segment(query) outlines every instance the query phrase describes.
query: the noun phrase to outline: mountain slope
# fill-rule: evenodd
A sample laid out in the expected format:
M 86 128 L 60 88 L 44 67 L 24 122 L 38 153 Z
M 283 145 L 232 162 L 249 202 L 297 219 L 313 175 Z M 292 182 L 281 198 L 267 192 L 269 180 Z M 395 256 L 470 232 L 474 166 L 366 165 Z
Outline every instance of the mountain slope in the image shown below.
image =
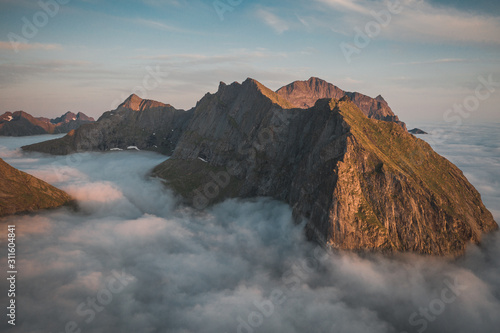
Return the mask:
M 296 81 L 279 89 L 277 94 L 290 102 L 294 107 L 307 109 L 314 106 L 317 100 L 327 98 L 340 99 L 347 95 L 353 103 L 358 106 L 365 115 L 370 118 L 398 123 L 401 126 L 406 130 L 406 125 L 395 115 L 385 100 L 380 95 L 374 98 L 355 92 L 346 92 L 335 86 L 318 78 L 312 77 L 306 81 Z
M 171 158 L 155 168 L 153 174 L 162 178 L 190 203 L 200 208 L 228 197 L 245 197 L 268 196 L 290 203 L 297 219 L 304 217 L 308 221 L 306 228 L 308 237 L 334 248 L 357 250 L 408 251 L 429 254 L 462 254 L 469 242 L 479 243 L 481 234 L 498 228 L 490 213 L 483 205 L 479 194 L 455 166 L 432 150 L 428 144 L 414 137 L 396 123 L 368 119 L 349 98 L 318 100 L 314 106 L 306 110 L 285 108 L 277 94 L 271 94 L 256 81 L 249 79 L 241 84 L 220 85 L 217 94 L 208 94 L 200 101 Z
M 156 151 L 169 155 L 175 147 L 185 125 L 192 115 L 192 111 L 177 110 L 170 105 L 148 100 L 144 100 L 135 95 L 131 95 L 115 110 L 106 112 L 94 123 L 84 125 L 75 130 L 71 131 L 63 138 L 43 142 L 21 148 L 27 151 L 36 151 L 59 155 L 63 155 L 80 151 L 105 151 L 113 149 L 126 149 L 131 146 L 137 147 L 138 149 Z
M 42 209 L 55 208 L 70 203 L 72 200 L 70 196 L 64 192 L 50 185 L 45 182 L 30 175 L 14 168 L 0 158 L 0 217 L 21 212 L 28 212 Z

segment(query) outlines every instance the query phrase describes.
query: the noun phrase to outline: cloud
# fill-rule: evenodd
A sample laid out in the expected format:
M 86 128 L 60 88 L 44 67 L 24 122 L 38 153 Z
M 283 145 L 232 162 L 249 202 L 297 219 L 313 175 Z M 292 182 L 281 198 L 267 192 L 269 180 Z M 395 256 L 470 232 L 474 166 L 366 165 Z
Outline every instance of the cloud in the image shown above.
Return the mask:
M 16 332 L 64 332 L 66 323 L 74 321 L 83 332 L 247 332 L 249 327 L 256 332 L 356 332 L 377 333 L 416 332 L 425 325 L 428 333 L 461 331 L 494 332 L 499 325 L 500 299 L 500 234 L 496 233 L 485 237 L 482 247 L 471 246 L 464 258 L 453 260 L 404 254 L 391 256 L 326 251 L 304 240 L 302 226 L 293 224 L 291 208 L 286 204 L 265 198 L 246 200 L 228 200 L 201 212 L 179 205 L 175 196 L 158 180 L 149 178 L 148 173 L 156 165 L 165 160 L 164 156 L 148 152 L 90 153 L 71 157 L 36 154 L 8 154 L 26 141 L 41 140 L 46 137 L 18 138 L 18 146 L 12 138 L 0 138 L 8 162 L 28 172 L 43 170 L 42 176 L 63 188 L 74 188 L 86 195 L 78 195 L 79 203 L 84 209 L 76 212 L 66 208 L 29 215 L 4 218 L 1 223 L 18 225 L 17 249 L 18 267 L 17 319 Z M 482 196 L 489 207 L 498 208 L 500 169 L 499 131 L 497 126 L 482 128 L 465 128 L 450 141 L 437 148 L 475 177 L 474 185 L 493 184 Z M 53 163 L 74 169 L 75 178 L 47 174 Z M 425 321 L 419 310 L 426 309 L 433 319 Z M 94 298 L 97 311 L 85 304 Z M 446 303 L 441 300 L 443 294 L 453 301 Z M 6 330 L 6 321 L 1 321 L 0 330 Z M 7 290 L 6 281 L 1 281 L 0 288 Z M 6 294 L 1 294 L 0 301 L 6 302 Z M 420 322 L 408 322 L 411 316 Z
M 453 7 L 443 5 L 437 6 L 423 0 L 406 0 L 400 2 L 402 10 L 400 13 L 392 13 L 389 25 L 383 28 L 382 32 L 378 38 L 382 38 L 406 42 L 411 41 L 438 43 L 473 43 L 500 44 L 500 22 L 496 16 L 473 13 L 460 10 Z M 387 2 L 379 0 L 360 0 L 356 1 L 340 0 L 316 0 L 316 2 L 334 9 L 338 19 L 333 23 L 335 31 L 352 31 L 356 26 L 362 30 L 368 22 L 375 21 L 374 12 L 388 11 Z M 343 14 L 338 16 L 339 9 Z
M 316 0 L 333 8 L 336 9 L 348 12 L 354 12 L 363 14 L 367 15 L 370 11 L 368 6 L 365 5 L 367 5 L 366 1 L 360 0 L 362 1 L 350 0 Z
M 261 8 L 257 9 L 256 14 L 260 20 L 261 20 L 266 24 L 269 26 L 279 34 L 281 34 L 286 31 L 290 29 L 290 27 L 288 23 L 273 13 L 268 9 L 264 8 Z
M 118 189 L 108 182 L 98 182 L 92 183 L 77 184 L 70 186 L 64 188 L 65 191 L 77 200 L 87 202 L 111 203 L 120 199 L 123 198 L 123 194 Z
M 192 30 L 185 29 L 170 25 L 158 21 L 146 19 L 134 19 L 133 22 L 150 27 L 151 28 L 167 31 L 178 33 L 197 34 L 204 34 L 204 32 L 200 32 Z
M 148 55 L 138 56 L 134 59 L 139 59 L 161 61 L 165 63 L 165 66 L 171 67 L 186 66 L 213 65 L 219 65 L 249 62 L 259 60 L 282 58 L 286 58 L 288 53 L 282 52 L 273 52 L 266 49 L 235 49 L 223 54 L 206 55 L 198 53 L 170 54 L 156 55 L 152 56 Z
M 441 7 L 437 7 L 425 2 L 414 7 L 412 6 L 404 9 L 401 16 L 395 18 L 394 25 L 389 25 L 389 30 L 392 36 L 396 36 L 418 40 L 437 42 L 458 42 L 477 43 L 500 44 L 500 23 L 497 17 L 468 13 L 451 8 Z
M 444 58 L 440 59 L 425 61 L 409 62 L 397 63 L 397 65 L 420 65 L 435 64 L 454 63 L 458 63 L 469 62 L 473 60 L 471 60 L 459 58 Z
M 32 43 L 20 43 L 12 42 L 0 41 L 0 50 L 24 51 L 31 50 L 61 50 L 62 48 L 63 47 L 59 44 L 54 44 Z
M 185 5 L 186 5 L 185 1 L 181 0 L 142 0 L 145 4 L 150 6 L 157 7 L 169 6 L 178 7 Z

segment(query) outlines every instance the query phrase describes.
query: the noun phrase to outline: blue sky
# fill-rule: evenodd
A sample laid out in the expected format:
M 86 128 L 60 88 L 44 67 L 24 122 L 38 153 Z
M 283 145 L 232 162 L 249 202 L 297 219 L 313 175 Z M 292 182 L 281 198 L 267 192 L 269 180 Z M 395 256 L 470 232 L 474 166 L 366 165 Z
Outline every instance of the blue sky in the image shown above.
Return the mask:
M 278 1 L 220 0 L 218 14 L 213 1 L 147 0 L 100 1 L 94 0 L 46 0 L 38 1 L 16 0 L 0 0 L 0 112 L 23 110 L 38 116 L 57 116 L 68 110 L 98 116 L 134 92 L 143 97 L 169 103 L 178 108 L 190 108 L 207 92 L 216 92 L 220 80 L 229 83 L 251 77 L 274 89 L 293 81 L 318 76 L 348 91 L 358 91 L 374 97 L 381 93 L 399 117 L 408 122 L 425 120 L 442 121 L 446 111 L 473 95 L 481 77 L 500 83 L 500 5 L 498 1 L 432 0 L 400 0 L 401 11 L 389 12 L 389 4 L 397 0 L 342 0 Z M 467 116 L 466 121 L 499 121 L 500 85 Z M 375 28 L 367 45 L 355 44 L 356 31 L 365 31 L 368 26 Z M 390 13 L 390 21 L 377 22 L 371 12 Z M 358 47 L 348 61 L 340 45 Z

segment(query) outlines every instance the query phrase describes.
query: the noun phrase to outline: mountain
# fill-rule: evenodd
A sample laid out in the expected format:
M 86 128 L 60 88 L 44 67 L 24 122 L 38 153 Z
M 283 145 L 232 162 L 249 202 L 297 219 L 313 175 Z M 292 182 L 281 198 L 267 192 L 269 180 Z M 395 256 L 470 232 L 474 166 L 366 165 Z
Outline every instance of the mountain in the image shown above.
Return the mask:
M 171 154 L 175 147 L 179 138 L 192 114 L 192 111 L 179 110 L 169 105 L 154 101 L 143 99 L 134 94 L 129 97 L 115 110 L 105 112 L 96 122 L 84 125 L 75 130 L 70 131 L 65 137 L 59 139 L 51 140 L 28 146 L 22 148 L 28 151 L 36 151 L 59 155 L 63 155 L 80 151 L 103 151 L 127 149 L 127 147 L 136 147 L 141 150 L 148 150 L 155 151 L 165 154 Z
M 383 251 L 405 251 L 425 254 L 456 255 L 464 253 L 467 244 L 480 242 L 482 233 L 495 230 L 499 227 L 481 201 L 480 195 L 457 167 L 433 151 L 427 143 L 411 135 L 396 123 L 369 119 L 348 96 L 337 99 L 318 99 L 313 107 L 306 109 L 289 109 L 282 95 L 274 93 L 254 80 L 249 79 L 242 83 L 221 84 L 216 94 L 207 94 L 198 104 L 171 157 L 154 169 L 153 174 L 162 178 L 191 204 L 200 208 L 225 198 L 241 198 L 268 196 L 289 203 L 297 220 L 307 219 L 306 232 L 309 238 L 333 248 L 354 250 Z
M 356 93 L 344 93 L 334 86 L 314 78 L 308 81 L 300 81 L 274 92 L 253 79 L 227 85 L 222 81 L 216 94 L 207 93 L 190 111 L 178 110 L 167 104 L 142 99 L 133 94 L 115 110 L 106 112 L 95 123 L 84 125 L 63 138 L 23 147 L 24 150 L 60 154 L 66 154 L 80 151 L 125 149 L 129 146 L 171 154 L 171 158 L 155 168 L 151 174 L 161 178 L 190 204 L 201 208 L 226 198 L 270 197 L 289 203 L 297 221 L 306 220 L 306 233 L 309 238 L 332 248 L 375 251 L 401 251 L 441 255 L 458 255 L 464 253 L 467 243 L 480 243 L 482 233 L 496 230 L 498 226 L 482 202 L 479 194 L 457 167 L 433 151 L 428 144 L 408 133 L 380 96 L 375 99 Z M 337 98 L 320 98 L 334 94 Z
M 94 122 L 94 118 L 88 116 L 81 112 L 78 112 L 77 114 L 68 111 L 60 117 L 54 118 L 49 121 L 56 126 L 54 133 L 67 133 L 72 130 L 78 129 L 81 125 Z
M 45 182 L 30 175 L 14 168 L 0 158 L 0 217 L 22 212 L 28 212 L 43 209 L 56 208 L 71 203 L 72 199 L 68 194 L 50 185 Z
M 7 112 L 0 116 L 0 136 L 23 136 L 48 134 L 66 133 L 81 126 L 81 125 L 94 122 L 93 118 L 89 117 L 82 113 L 75 114 L 71 112 L 68 112 L 60 117 L 52 119 L 41 117 L 36 118 L 23 111 L 18 111 L 14 112 Z
M 194 108 L 187 111 L 176 109 L 171 105 L 151 100 L 143 99 L 133 93 L 115 110 L 106 112 L 91 126 L 84 126 L 75 131 L 71 128 L 61 127 L 67 129 L 68 135 L 63 138 L 23 147 L 23 149 L 59 155 L 69 154 L 78 151 L 94 151 L 123 150 L 129 147 L 136 147 L 141 150 L 150 150 L 169 155 L 173 152 L 181 135 L 194 113 Z M 262 93 L 284 109 L 301 108 L 306 108 L 314 105 L 317 100 L 323 98 L 341 98 L 346 95 L 352 98 L 355 104 L 359 106 L 368 117 L 397 123 L 406 129 L 405 125 L 392 111 L 384 99 L 380 96 L 374 99 L 359 93 L 345 92 L 337 87 L 323 80 L 316 78 L 312 78 L 307 81 L 296 81 L 282 88 L 275 92 L 255 81 Z M 75 115 L 68 113 L 51 121 L 64 124 Z
M 55 126 L 51 124 L 48 119 L 38 119 L 23 111 L 17 111 L 12 113 L 11 112 L 7 112 L 0 116 L 0 135 L 5 136 L 19 136 L 38 135 L 50 133 L 53 133 Z
M 409 133 L 414 134 L 428 134 L 428 133 L 418 128 L 414 128 L 414 129 L 408 131 Z
M 306 81 L 296 81 L 277 90 L 276 93 L 290 102 L 294 107 L 307 109 L 313 107 L 318 99 L 330 98 L 339 99 L 347 95 L 353 103 L 359 107 L 359 108 L 367 117 L 375 119 L 394 122 L 406 129 L 405 123 L 400 121 L 398 117 L 393 112 L 382 96 L 378 96 L 374 98 L 355 92 L 346 92 L 332 84 L 318 78 L 312 77 Z

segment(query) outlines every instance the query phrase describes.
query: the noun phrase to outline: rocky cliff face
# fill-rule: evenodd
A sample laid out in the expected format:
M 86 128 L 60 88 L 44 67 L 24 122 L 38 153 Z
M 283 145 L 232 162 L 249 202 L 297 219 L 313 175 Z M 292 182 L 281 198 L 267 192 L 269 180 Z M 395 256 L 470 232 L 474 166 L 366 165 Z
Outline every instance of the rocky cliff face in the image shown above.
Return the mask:
M 306 81 L 296 81 L 279 89 L 276 93 L 290 102 L 294 107 L 307 109 L 314 106 L 318 99 L 330 98 L 339 99 L 347 95 L 353 103 L 369 118 L 393 122 L 397 123 L 406 130 L 406 125 L 395 115 L 385 100 L 380 95 L 374 98 L 355 92 L 346 92 L 327 82 L 318 78 L 313 77 Z
M 142 150 L 156 151 L 165 154 L 171 154 L 179 138 L 192 114 L 192 111 L 177 110 L 170 105 L 148 100 L 144 100 L 135 95 L 131 95 L 116 110 L 105 112 L 96 122 L 82 126 L 75 130 L 69 132 L 65 137 L 23 147 L 26 151 L 36 151 L 59 155 L 63 155 L 80 151 L 107 151 L 113 149 L 126 149 L 132 146 Z
M 461 254 L 469 242 L 479 243 L 481 234 L 498 228 L 490 213 L 483 205 L 479 194 L 455 166 L 434 152 L 428 144 L 412 136 L 396 123 L 369 119 L 346 95 L 341 99 L 320 99 L 310 109 L 289 109 L 288 101 L 250 78 L 242 84 L 220 85 L 217 94 L 208 94 L 200 101 L 171 158 L 154 169 L 154 174 L 163 178 L 192 204 L 201 207 L 227 197 L 269 196 L 290 203 L 297 218 L 307 218 L 306 230 L 309 237 L 333 248 L 357 250 L 406 251 L 429 254 Z
M 0 135 L 5 136 L 23 136 L 49 134 L 66 133 L 81 126 L 81 125 L 94 122 L 93 118 L 89 117 L 82 113 L 75 114 L 70 112 L 68 112 L 62 116 L 54 119 L 50 119 L 42 117 L 34 117 L 23 111 L 16 111 L 15 113 L 7 112 L 0 116 Z
M 34 211 L 42 209 L 55 208 L 70 203 L 72 199 L 68 194 L 48 184 L 43 181 L 12 167 L 0 158 L 0 217 L 17 213 Z

